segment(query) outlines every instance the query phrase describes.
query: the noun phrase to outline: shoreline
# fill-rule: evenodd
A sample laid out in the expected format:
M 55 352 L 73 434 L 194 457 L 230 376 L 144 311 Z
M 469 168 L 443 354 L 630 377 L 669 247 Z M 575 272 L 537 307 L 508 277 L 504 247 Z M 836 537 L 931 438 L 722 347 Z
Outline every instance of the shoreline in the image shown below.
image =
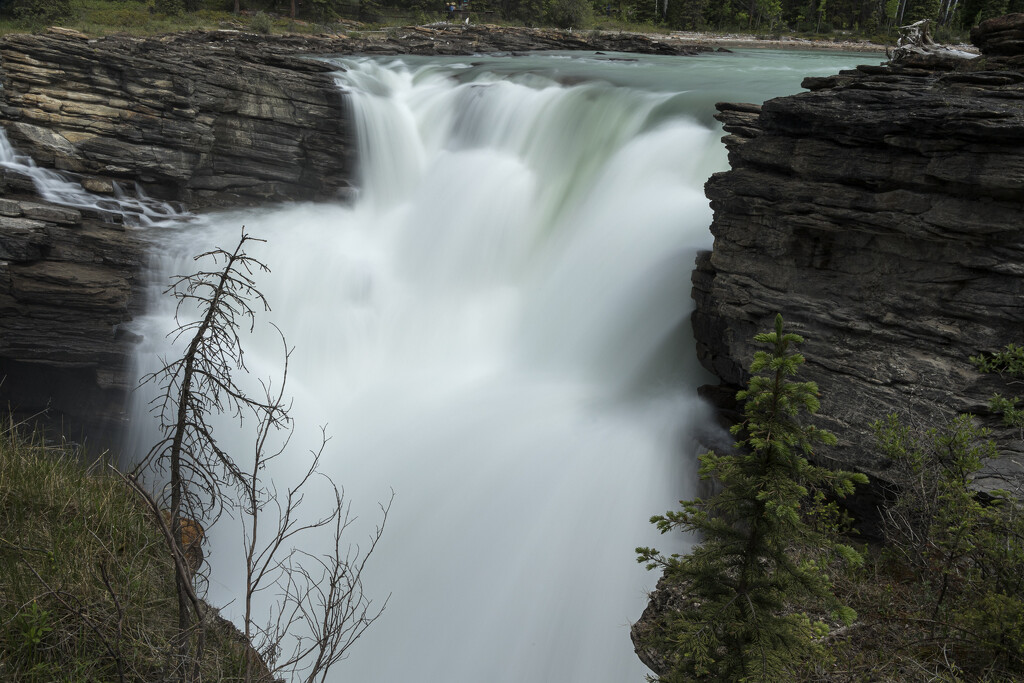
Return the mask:
M 885 53 L 887 48 L 894 47 L 863 40 L 834 41 L 830 40 L 815 40 L 790 36 L 786 36 L 776 39 L 768 39 L 740 34 L 720 34 L 700 32 L 689 32 L 675 31 L 667 35 L 669 39 L 696 45 L 706 45 L 712 47 L 736 48 L 801 50 L 879 53 Z
M 675 31 L 664 33 L 615 30 L 586 30 L 516 27 L 484 23 L 465 24 L 433 23 L 364 30 L 352 26 L 335 33 L 280 33 L 260 34 L 243 27 L 204 28 L 133 37 L 137 39 L 178 40 L 183 36 L 208 35 L 218 42 L 234 35 L 245 42 L 288 43 L 306 53 L 312 45 L 327 43 L 342 52 L 358 52 L 362 48 L 374 53 L 383 48 L 394 53 L 431 54 L 469 54 L 493 51 L 529 51 L 557 49 L 580 50 L 594 49 L 653 54 L 680 54 L 693 55 L 720 49 L 758 49 L 843 52 L 884 55 L 895 46 L 872 42 L 866 39 L 832 40 L 804 38 L 790 35 L 770 38 L 750 34 L 691 31 Z M 75 29 L 53 26 L 42 32 L 80 39 L 96 40 L 130 37 L 123 34 L 104 36 L 87 35 Z M 952 45 L 948 47 L 977 54 L 977 48 L 971 45 Z

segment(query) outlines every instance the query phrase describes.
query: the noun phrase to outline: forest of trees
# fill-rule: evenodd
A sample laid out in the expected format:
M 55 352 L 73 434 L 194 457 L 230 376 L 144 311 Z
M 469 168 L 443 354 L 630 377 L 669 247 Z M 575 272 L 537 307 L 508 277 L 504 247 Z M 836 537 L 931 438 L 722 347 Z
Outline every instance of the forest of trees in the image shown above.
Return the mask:
M 592 0 L 472 0 L 472 11 L 491 14 L 496 18 L 532 25 L 551 23 L 566 24 L 558 19 L 567 15 L 576 20 L 576 27 L 584 27 L 590 17 L 598 20 L 605 18 L 636 23 L 648 23 L 681 30 L 709 29 L 714 30 L 796 31 L 810 33 L 829 33 L 835 31 L 849 31 L 871 36 L 922 19 L 931 19 L 938 25 L 957 29 L 970 27 L 985 19 L 1007 13 L 1024 11 L 1024 0 Z M 363 0 L 359 6 L 364 13 L 397 11 L 428 14 L 437 11 L 438 0 Z
M 982 20 L 1007 13 L 1024 11 L 1024 0 L 456 0 L 459 16 L 476 21 L 497 21 L 529 26 L 555 26 L 578 29 L 626 24 L 635 29 L 640 24 L 674 30 L 749 31 L 766 34 L 796 32 L 812 35 L 840 32 L 869 37 L 891 36 L 895 27 L 930 18 L 939 27 L 957 31 L 969 28 Z M 373 22 L 423 23 L 446 17 L 447 0 L 150 0 L 137 0 L 141 9 L 148 6 L 158 14 L 190 14 L 200 10 L 236 11 L 243 10 L 270 12 L 316 22 L 328 22 L 341 18 Z M 56 22 L 73 14 L 74 0 L 0 0 L 0 16 L 37 24 Z

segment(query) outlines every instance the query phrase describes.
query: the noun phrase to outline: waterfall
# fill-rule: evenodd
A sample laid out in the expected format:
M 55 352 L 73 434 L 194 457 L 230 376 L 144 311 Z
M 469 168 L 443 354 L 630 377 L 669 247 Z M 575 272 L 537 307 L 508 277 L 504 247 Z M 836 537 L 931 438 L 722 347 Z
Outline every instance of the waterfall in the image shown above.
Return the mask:
M 286 487 L 325 427 L 330 437 L 322 468 L 342 487 L 357 519 L 345 539 L 360 545 L 379 520 L 377 502 L 395 496 L 385 534 L 363 578 L 368 596 L 389 607 L 329 678 L 367 683 L 506 683 L 643 681 L 646 670 L 632 651 L 628 625 L 639 617 L 657 577 L 636 564 L 632 548 L 641 544 L 681 553 L 684 541 L 660 536 L 646 520 L 694 494 L 694 432 L 713 421 L 694 393 L 705 379 L 691 352 L 689 279 L 696 250 L 710 247 L 710 212 L 701 186 L 709 174 L 727 167 L 711 105 L 717 100 L 756 101 L 797 90 L 801 76 L 857 64 L 864 56 L 767 54 L 645 59 L 559 54 L 518 58 L 335 60 L 358 130 L 361 193 L 350 203 L 293 204 L 197 216 L 187 222 L 159 221 L 170 211 L 145 200 L 100 199 L 15 153 L 0 134 L 0 164 L 29 176 L 47 200 L 137 215 L 153 245 L 149 313 L 135 322 L 140 376 L 177 352 L 164 335 L 173 327 L 173 302 L 160 294 L 170 275 L 195 270 L 190 257 L 213 246 L 233 247 L 242 228 L 267 242 L 251 251 L 274 271 L 257 283 L 273 307 L 243 344 L 253 378 L 278 375 L 282 348 L 269 323 L 279 326 L 294 349 L 288 375 L 296 430 L 287 455 L 266 474 Z M 239 531 L 225 518 L 210 531 L 210 602 L 239 619 Z M 157 440 L 146 410 L 152 388 L 138 392 L 130 441 L 136 456 Z M 226 417 L 214 425 L 221 445 L 244 465 L 250 438 Z M 303 546 L 314 554 L 327 539 L 314 537 Z M 306 513 L 316 515 L 318 500 L 309 498 Z
M 323 469 L 342 486 L 359 517 L 347 540 L 361 544 L 377 519 L 376 503 L 396 494 L 384 537 L 367 571 L 366 591 L 379 602 L 391 595 L 386 612 L 335 670 L 335 681 L 640 681 L 646 670 L 633 654 L 627 626 L 639 616 L 654 578 L 634 560 L 633 547 L 664 541 L 646 520 L 691 494 L 684 470 L 692 455 L 691 426 L 705 415 L 693 392 L 693 359 L 688 357 L 689 278 L 696 249 L 707 247 L 710 213 L 701 186 L 709 172 L 724 165 L 717 132 L 691 118 L 659 114 L 674 95 L 588 82 L 567 86 L 542 76 L 500 77 L 486 70 L 346 59 L 339 83 L 349 94 L 359 138 L 362 190 L 353 204 L 304 204 L 201 216 L 191 226 L 153 232 L 166 256 L 155 282 L 191 267 L 186 257 L 214 244 L 231 246 L 242 228 L 268 242 L 252 252 L 273 269 L 259 284 L 274 310 L 267 316 L 296 348 L 288 371 L 297 431 L 290 449 L 300 459 L 326 425 L 330 437 Z M 238 532 L 224 522 L 211 533 L 211 602 L 222 605 L 238 593 Z M 271 375 L 280 362 L 280 346 L 271 333 L 247 340 L 247 361 L 255 376 Z M 157 299 L 152 317 L 139 322 L 152 360 L 161 352 L 171 302 Z M 226 419 L 218 434 L 244 460 L 245 438 L 226 436 L 234 426 Z M 292 461 L 273 474 L 285 482 Z

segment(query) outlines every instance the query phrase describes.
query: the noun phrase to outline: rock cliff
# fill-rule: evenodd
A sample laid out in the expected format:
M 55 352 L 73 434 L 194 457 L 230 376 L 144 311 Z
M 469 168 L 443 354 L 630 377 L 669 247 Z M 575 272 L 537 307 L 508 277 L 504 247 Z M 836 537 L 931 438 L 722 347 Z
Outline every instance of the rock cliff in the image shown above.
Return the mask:
M 206 39 L 203 35 L 141 40 L 124 37 L 90 40 L 74 35 L 9 35 L 0 40 L 3 97 L 0 103 L 0 124 L 17 150 L 32 157 L 41 166 L 69 172 L 88 190 L 102 195 L 139 186 L 151 196 L 180 201 L 192 207 L 323 197 L 346 190 L 351 176 L 352 147 L 342 99 L 325 63 L 293 58 L 260 45 Z M 3 201 L 0 211 L 0 392 L 24 414 L 47 408 L 66 434 L 87 435 L 109 444 L 122 419 L 131 344 L 121 325 L 135 314 L 140 268 L 145 259 L 139 233 L 101 214 L 44 206 L 29 179 L 9 168 L 3 172 Z
M 126 392 L 127 338 L 120 325 L 135 312 L 134 286 L 141 261 L 140 243 L 135 232 L 80 211 L 19 199 L 19 178 L 6 173 L 0 179 L 0 271 L 0 400 L 8 399 L 21 416 L 53 407 L 53 418 L 70 438 L 79 438 L 86 428 L 93 439 L 109 443 L 119 428 L 122 405 Z
M 821 422 L 842 440 L 826 457 L 885 479 L 885 465 L 873 447 L 871 423 L 891 412 L 901 413 L 920 425 L 962 411 L 986 413 L 986 399 L 1002 382 L 978 375 L 968 357 L 1021 340 L 1024 311 L 1024 61 L 1024 15 L 1012 15 L 983 23 L 972 35 L 984 55 L 972 60 L 921 57 L 886 66 L 863 66 L 832 77 L 805 79 L 806 93 L 768 101 L 761 106 L 721 104 L 719 117 L 726 127 L 731 170 L 712 177 L 705 188 L 714 210 L 714 251 L 699 257 L 694 277 L 695 327 L 700 359 L 731 390 L 744 384 L 755 332 L 767 329 L 777 311 L 808 340 L 803 350 L 808 360 L 804 377 L 818 382 L 822 396 Z M 993 470 L 1021 480 L 1020 435 L 1005 434 L 1010 452 Z
M 4 92 L 0 121 L 12 143 L 42 166 L 82 174 L 88 190 L 110 193 L 114 183 L 139 184 L 151 196 L 187 202 L 191 206 L 323 197 L 348 187 L 353 150 L 341 96 L 329 74 L 331 67 L 318 61 L 291 58 L 266 46 L 230 40 L 204 40 L 207 34 L 148 39 L 117 37 L 93 40 L 63 35 L 10 35 L 0 42 Z

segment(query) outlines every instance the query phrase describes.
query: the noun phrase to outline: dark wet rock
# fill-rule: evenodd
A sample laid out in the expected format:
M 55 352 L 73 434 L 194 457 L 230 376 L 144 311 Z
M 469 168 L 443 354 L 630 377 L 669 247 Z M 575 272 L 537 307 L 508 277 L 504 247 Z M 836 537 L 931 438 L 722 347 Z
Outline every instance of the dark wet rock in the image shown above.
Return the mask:
M 82 216 L 80 211 L 10 196 L 0 199 L 0 378 L 0 399 L 7 399 L 20 417 L 49 409 L 50 425 L 77 440 L 86 432 L 94 440 L 109 443 L 122 426 L 124 397 L 130 388 L 127 373 L 129 345 L 123 342 L 122 324 L 136 312 L 138 273 L 143 259 L 142 244 L 136 233 L 117 224 L 104 223 Z
M 971 40 L 985 55 L 998 56 L 1014 56 L 1024 54 L 1024 13 L 1015 13 L 986 20 L 971 30 Z
M 895 411 L 917 424 L 932 424 L 957 412 L 987 413 L 986 398 L 1003 382 L 974 372 L 968 357 L 1021 341 L 1024 318 L 1024 120 L 1024 71 L 1003 41 L 1000 55 L 929 68 L 910 59 L 889 67 L 867 66 L 803 82 L 810 92 L 765 102 L 763 106 L 720 104 L 718 117 L 726 128 L 731 170 L 711 177 L 705 188 L 714 210 L 714 251 L 700 258 L 694 275 L 695 327 L 700 361 L 733 390 L 745 384 L 756 332 L 768 329 L 775 314 L 781 312 L 793 330 L 807 337 L 805 378 L 818 382 L 822 395 L 821 424 L 838 434 L 841 443 L 822 457 L 835 465 L 863 470 L 884 482 L 887 464 L 874 447 L 871 423 Z M 1024 481 L 1019 434 L 1000 433 L 1010 452 L 992 468 L 1017 483 Z M 1020 21 L 992 21 L 974 31 L 983 50 L 992 43 L 986 31 L 1008 36 L 1006 26 Z M 986 477 L 979 486 L 1003 485 L 997 478 Z

